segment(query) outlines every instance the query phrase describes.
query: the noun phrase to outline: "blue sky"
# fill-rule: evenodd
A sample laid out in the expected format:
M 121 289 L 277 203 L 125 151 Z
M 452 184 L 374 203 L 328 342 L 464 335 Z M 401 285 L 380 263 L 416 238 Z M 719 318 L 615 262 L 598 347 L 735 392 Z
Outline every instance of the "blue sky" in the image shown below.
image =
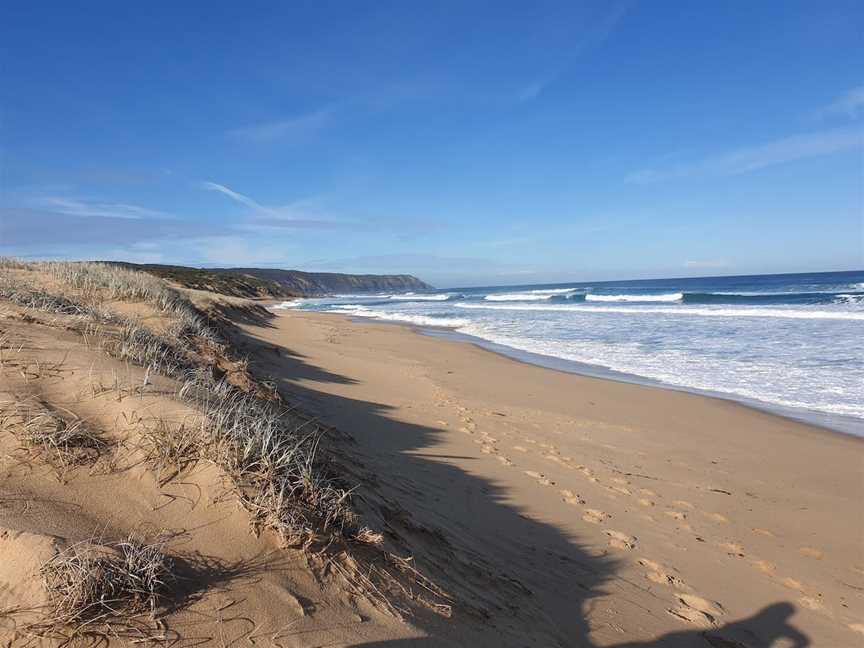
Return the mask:
M 5 4 L 0 15 L 0 253 L 31 257 L 94 258 L 201 265 L 251 265 L 324 271 L 409 272 L 441 286 L 864 268 L 864 2 L 597 2 L 474 2 L 146 3 L 33 3 Z

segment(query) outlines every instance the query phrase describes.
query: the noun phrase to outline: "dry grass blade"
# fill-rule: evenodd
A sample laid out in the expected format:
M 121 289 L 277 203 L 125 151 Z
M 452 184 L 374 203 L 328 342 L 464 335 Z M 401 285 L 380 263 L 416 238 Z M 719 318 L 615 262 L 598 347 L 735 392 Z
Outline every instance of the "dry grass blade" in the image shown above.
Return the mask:
M 83 421 L 70 413 L 64 418 L 38 400 L 8 402 L 0 404 L 0 424 L 18 437 L 27 448 L 42 456 L 61 473 L 75 465 L 94 464 L 110 444 L 101 435 L 92 429 Z
M 50 617 L 30 630 L 35 634 L 48 636 L 60 629 L 69 637 L 98 628 L 110 634 L 119 634 L 114 629 L 126 630 L 137 627 L 135 618 L 147 613 L 153 620 L 157 611 L 167 601 L 174 581 L 174 562 L 165 552 L 164 542 L 158 540 L 149 544 L 131 535 L 123 541 L 104 543 L 95 539 L 77 543 L 63 550 L 42 566 L 40 572 L 51 603 Z
M 200 425 L 188 425 L 184 422 L 177 426 L 173 426 L 161 419 L 157 419 L 154 423 L 142 426 L 138 447 L 144 455 L 145 460 L 156 474 L 160 486 L 172 480 L 198 461 L 203 451 L 203 433 Z
M 5 279 L 0 284 L 0 298 L 5 299 L 23 307 L 54 313 L 68 315 L 86 315 L 89 309 L 85 306 L 60 295 L 56 295 L 39 290 L 32 290 Z
M 235 483 L 241 502 L 253 516 L 256 526 L 272 528 L 289 545 L 306 545 L 318 541 L 327 542 L 334 537 L 353 538 L 357 533 L 356 517 L 350 507 L 350 492 L 329 474 L 318 453 L 318 445 L 321 433 L 312 422 L 294 416 L 273 404 L 241 391 L 223 380 L 216 380 L 209 371 L 190 371 L 178 393 L 180 399 L 195 405 L 206 419 L 207 457 L 222 467 Z

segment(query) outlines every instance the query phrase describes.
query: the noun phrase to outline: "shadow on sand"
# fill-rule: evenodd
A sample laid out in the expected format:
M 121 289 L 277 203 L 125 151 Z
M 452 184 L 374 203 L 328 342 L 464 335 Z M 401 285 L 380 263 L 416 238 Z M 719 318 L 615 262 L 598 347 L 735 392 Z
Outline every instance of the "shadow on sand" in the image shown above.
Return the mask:
M 430 456 L 443 433 L 439 430 L 393 419 L 391 406 L 330 394 L 302 385 L 298 381 L 351 385 L 357 380 L 315 367 L 302 355 L 258 338 L 258 332 L 254 329 L 234 332 L 236 346 L 247 354 L 256 373 L 275 380 L 284 396 L 356 439 L 349 451 L 373 482 L 369 489 L 387 496 L 358 492 L 362 514 L 377 518 L 391 539 L 411 549 L 423 570 L 457 598 L 451 622 L 421 612 L 410 622 L 430 634 L 430 638 L 364 643 L 357 646 L 389 648 L 464 645 L 594 647 L 590 634 L 632 614 L 653 614 L 625 595 L 617 598 L 615 612 L 598 613 L 594 598 L 626 591 L 616 574 L 620 563 L 613 557 L 588 548 L 560 529 L 522 514 L 507 498 L 503 488 Z M 810 640 L 789 623 L 795 607 L 781 601 L 739 621 L 708 630 L 695 629 L 669 633 L 648 641 L 612 644 L 617 648 L 768 648 L 783 638 L 791 648 L 810 646 Z M 492 554 L 494 562 L 484 559 Z
M 769 648 L 778 640 L 785 639 L 784 648 L 801 648 L 811 645 L 808 637 L 797 630 L 789 623 L 789 617 L 794 613 L 795 607 L 785 602 L 768 606 L 753 616 L 738 622 L 728 624 L 719 630 L 702 632 L 686 631 L 669 633 L 650 641 L 610 645 L 608 648 L 671 648 L 697 646 L 708 648 Z M 441 645 L 440 639 L 432 638 L 419 638 L 355 644 L 354 648 L 430 648 Z M 575 637 L 570 645 L 589 648 L 593 645 L 584 637 Z M 746 637 L 742 639 L 733 638 L 739 636 Z

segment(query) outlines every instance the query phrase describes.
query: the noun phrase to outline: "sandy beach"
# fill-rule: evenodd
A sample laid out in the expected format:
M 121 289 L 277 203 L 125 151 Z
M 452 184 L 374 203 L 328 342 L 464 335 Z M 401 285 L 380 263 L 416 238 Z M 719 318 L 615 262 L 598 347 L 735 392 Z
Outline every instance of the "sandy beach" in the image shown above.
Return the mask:
M 257 372 L 269 375 L 285 393 L 324 422 L 353 436 L 355 457 L 377 480 L 378 500 L 370 496 L 366 505 L 408 511 L 423 550 L 416 553 L 417 564 L 447 582 L 456 602 L 450 624 L 416 622 L 433 646 L 451 640 L 467 645 L 674 646 L 854 646 L 864 644 L 864 511 L 861 506 L 864 447 L 863 441 L 721 400 L 656 388 L 583 377 L 520 363 L 466 343 L 427 337 L 404 326 L 352 321 L 344 316 L 287 311 L 266 323 L 243 325 L 242 345 Z

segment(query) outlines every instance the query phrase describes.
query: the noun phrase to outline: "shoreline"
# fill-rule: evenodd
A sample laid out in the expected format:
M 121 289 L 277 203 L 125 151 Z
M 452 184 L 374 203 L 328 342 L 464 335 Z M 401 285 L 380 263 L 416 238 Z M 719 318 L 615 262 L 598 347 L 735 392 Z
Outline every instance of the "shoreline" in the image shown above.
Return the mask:
M 848 416 L 793 407 L 764 401 L 735 394 L 671 384 L 647 377 L 618 371 L 601 366 L 530 352 L 444 327 L 426 326 L 393 320 L 376 319 L 325 311 L 310 311 L 294 309 L 272 310 L 273 304 L 267 304 L 268 309 L 276 318 L 285 313 L 309 313 L 346 318 L 359 324 L 388 325 L 399 327 L 427 337 L 470 344 L 479 349 L 521 363 L 571 375 L 597 380 L 609 381 L 681 393 L 728 402 L 759 412 L 765 413 L 798 423 L 815 427 L 830 433 L 864 439 L 864 420 Z
M 371 321 L 375 323 L 402 325 L 422 335 L 464 342 L 491 353 L 522 363 L 568 374 L 590 378 L 677 392 L 729 402 L 749 409 L 818 428 L 830 433 L 864 439 L 864 419 L 797 408 L 771 403 L 734 394 L 671 384 L 636 374 L 630 374 L 587 363 L 583 363 L 534 353 L 503 345 L 474 336 L 445 329 L 418 326 L 407 323 Z M 356 318 L 361 324 L 364 318 Z
M 458 574 L 480 559 L 486 573 L 499 573 L 534 593 L 526 599 L 509 592 L 496 608 L 520 607 L 541 625 L 591 646 L 703 646 L 705 630 L 741 645 L 770 645 L 791 624 L 818 645 L 853 645 L 864 632 L 864 560 L 859 541 L 864 525 L 860 501 L 864 440 L 728 400 L 676 390 L 585 376 L 522 362 L 467 341 L 442 338 L 393 321 L 379 327 L 348 315 L 289 310 L 263 325 L 241 325 L 241 330 L 264 349 L 251 359 L 264 374 L 274 376 L 286 395 L 327 425 L 349 433 L 356 442 L 351 454 L 380 480 L 390 507 L 409 512 L 414 525 L 430 531 L 435 558 L 418 554 L 418 564 L 458 565 Z M 512 627 L 512 618 L 492 613 L 492 628 Z M 454 632 L 465 632 L 464 620 L 453 625 Z M 488 645 L 486 634 L 472 645 Z

